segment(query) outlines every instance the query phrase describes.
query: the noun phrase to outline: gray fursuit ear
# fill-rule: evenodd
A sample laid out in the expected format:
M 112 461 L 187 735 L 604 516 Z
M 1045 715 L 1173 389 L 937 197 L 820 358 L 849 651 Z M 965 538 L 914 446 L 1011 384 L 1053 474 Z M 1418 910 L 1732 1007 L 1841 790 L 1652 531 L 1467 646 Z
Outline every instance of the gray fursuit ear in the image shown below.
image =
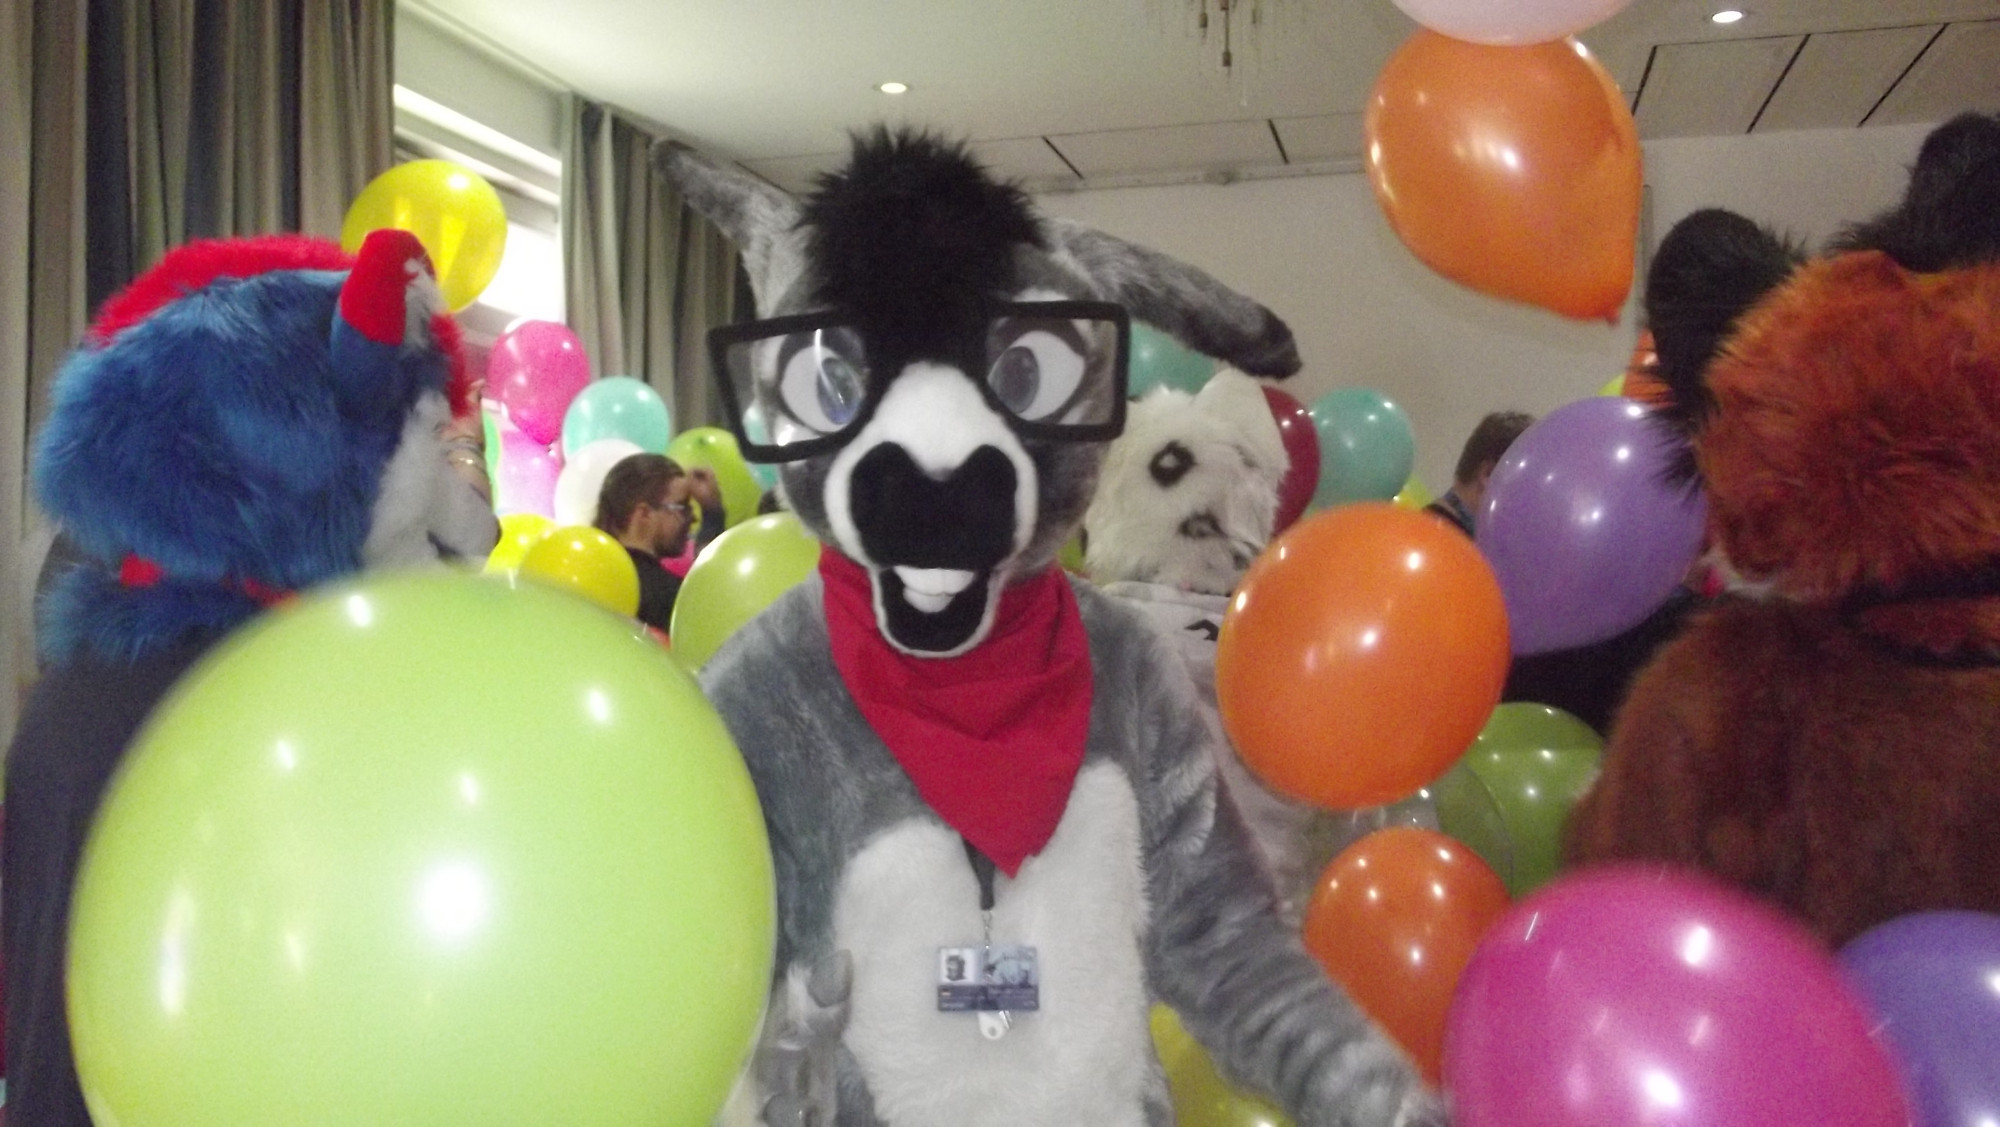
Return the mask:
M 651 153 L 655 168 L 683 193 L 689 205 L 716 225 L 741 249 L 760 316 L 770 316 L 805 269 L 805 240 L 798 228 L 801 212 L 797 199 L 752 175 L 719 166 L 679 142 L 663 141 L 655 143 Z
M 1290 328 L 1269 309 L 1231 289 L 1203 271 L 1164 254 L 1125 241 L 1070 220 L 1045 218 L 1042 225 L 1052 249 L 1093 281 L 1107 299 L 1123 304 L 1134 317 L 1158 328 L 1196 350 L 1256 376 L 1285 377 L 1299 370 L 1300 360 Z

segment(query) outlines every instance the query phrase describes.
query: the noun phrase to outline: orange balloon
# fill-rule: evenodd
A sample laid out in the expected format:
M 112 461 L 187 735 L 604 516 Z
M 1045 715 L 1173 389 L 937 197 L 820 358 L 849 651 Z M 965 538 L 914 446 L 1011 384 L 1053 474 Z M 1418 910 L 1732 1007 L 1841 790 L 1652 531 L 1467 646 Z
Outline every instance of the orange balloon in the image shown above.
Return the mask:
M 1368 169 L 1378 202 L 1398 236 L 1424 263 L 1445 276 L 1484 293 L 1541 306 L 1572 318 L 1616 320 L 1632 281 L 1641 195 L 1641 152 L 1633 119 L 1622 94 L 1604 70 L 1574 39 L 1521 47 L 1475 45 L 1421 29 L 1390 59 L 1378 78 L 1364 120 Z
M 1498 701 L 1510 661 L 1506 616 L 1498 581 L 1470 539 L 1448 522 L 1385 502 L 1348 504 L 1307 518 L 1278 538 L 1249 568 L 1223 620 L 1216 658 L 1217 695 L 1225 728 L 1245 762 L 1274 790 L 1334 809 L 1354 809 L 1396 802 L 1443 774 L 1468 748 Z
M 1306 912 L 1304 943 L 1333 979 L 1414 1058 L 1428 1081 L 1438 1084 L 1447 1013 L 1460 976 L 1484 933 L 1509 907 L 1504 882 L 1467 847 L 1440 833 L 1401 825 L 1372 833 L 1339 854 L 1323 873 Z

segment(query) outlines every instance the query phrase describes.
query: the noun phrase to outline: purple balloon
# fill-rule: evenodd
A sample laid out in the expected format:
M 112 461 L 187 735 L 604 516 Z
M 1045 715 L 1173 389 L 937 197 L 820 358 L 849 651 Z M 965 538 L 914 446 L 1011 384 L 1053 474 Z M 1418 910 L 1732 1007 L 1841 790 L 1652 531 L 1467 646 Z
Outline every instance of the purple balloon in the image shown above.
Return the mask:
M 1566 649 L 1609 638 L 1639 624 L 1674 591 L 1699 553 L 1705 523 L 1706 502 L 1697 489 L 1668 481 L 1674 443 L 1648 417 L 1648 408 L 1621 397 L 1595 397 L 1561 406 L 1523 432 L 1492 471 L 1477 523 L 1477 542 L 1498 578 L 1507 610 L 1513 651 L 1523 655 Z
M 1966 911 L 1938 911 L 1910 915 L 1879 925 L 1850 942 L 1841 952 L 1840 961 L 1878 1018 L 1909 1083 L 1920 1127 L 1992 1127 L 2000 1122 L 2000 915 Z
M 1746 896 L 1687 871 L 1612 865 L 1563 877 L 1518 904 L 1487 933 L 1460 980 L 1448 1020 L 1442 1071 L 1458 1127 L 1906 1127 L 1910 1116 L 1894 1065 L 1832 957 L 1802 928 Z

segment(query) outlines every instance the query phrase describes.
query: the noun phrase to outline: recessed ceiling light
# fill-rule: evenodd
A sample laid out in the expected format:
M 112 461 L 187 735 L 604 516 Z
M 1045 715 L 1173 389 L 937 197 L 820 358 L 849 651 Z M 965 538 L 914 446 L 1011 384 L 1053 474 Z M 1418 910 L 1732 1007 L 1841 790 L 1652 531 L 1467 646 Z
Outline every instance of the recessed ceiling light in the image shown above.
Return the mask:
M 908 85 L 902 82 L 890 81 L 879 84 L 876 88 L 881 92 L 890 95 L 900 95 L 906 93 L 909 89 Z
M 1712 22 L 1725 25 L 1735 23 L 1743 19 L 1745 14 L 1742 10 L 1726 9 L 1713 13 L 1710 18 Z

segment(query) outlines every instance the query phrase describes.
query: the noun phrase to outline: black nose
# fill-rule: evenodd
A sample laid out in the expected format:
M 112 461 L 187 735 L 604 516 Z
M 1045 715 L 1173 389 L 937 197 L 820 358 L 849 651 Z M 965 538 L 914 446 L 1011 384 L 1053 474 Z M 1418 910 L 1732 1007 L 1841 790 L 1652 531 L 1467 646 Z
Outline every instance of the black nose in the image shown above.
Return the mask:
M 855 465 L 850 482 L 850 510 L 866 554 L 880 565 L 977 570 L 992 568 L 1012 552 L 1015 529 L 1017 476 L 1011 461 L 995 447 L 981 446 L 949 476 L 940 481 L 923 472 L 900 444 L 884 443 L 865 454 Z

